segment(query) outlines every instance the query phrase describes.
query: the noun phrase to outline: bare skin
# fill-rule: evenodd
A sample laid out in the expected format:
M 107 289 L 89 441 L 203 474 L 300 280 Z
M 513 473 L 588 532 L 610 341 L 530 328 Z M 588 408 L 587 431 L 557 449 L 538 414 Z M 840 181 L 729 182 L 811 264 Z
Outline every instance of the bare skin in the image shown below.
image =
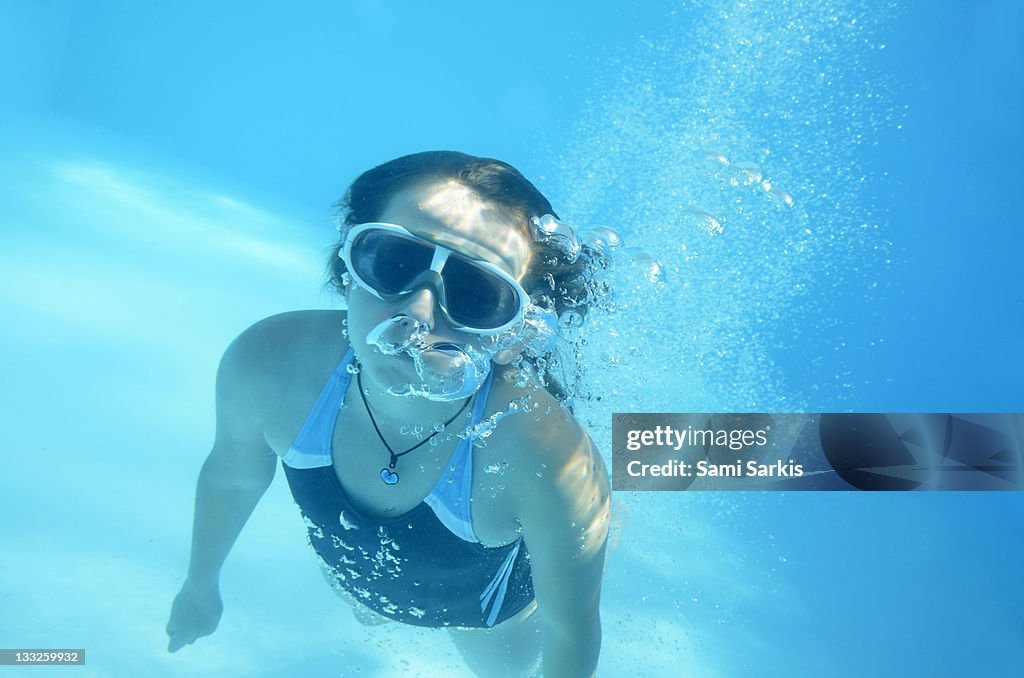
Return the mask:
M 450 636 L 469 667 L 479 676 L 535 675 L 542 665 L 545 676 L 593 676 L 600 647 L 600 588 L 609 522 L 609 485 L 603 461 L 578 423 L 543 389 L 520 388 L 502 377 L 494 380 L 485 416 L 528 394 L 539 404 L 533 413 L 511 415 L 499 424 L 486 445 L 473 453 L 472 524 L 484 546 L 507 545 L 522 536 L 530 553 L 536 603 L 492 629 L 449 629 Z M 243 333 L 226 351 L 218 374 L 216 442 L 199 476 L 192 554 L 188 577 L 174 604 L 167 628 L 172 652 L 215 630 L 222 610 L 218 588 L 220 568 L 244 523 L 274 476 L 278 457 L 286 454 L 328 377 L 349 347 L 341 332 L 344 311 L 300 311 L 267 318 Z M 390 487 L 380 482 L 379 471 L 387 457 L 352 381 L 336 425 L 333 442 L 334 469 L 343 488 L 359 509 L 372 516 L 396 515 L 414 508 L 430 492 L 458 441 L 453 431 L 440 434 L 439 445 L 422 447 L 400 461 L 401 483 Z M 390 305 L 357 288 L 349 292 L 348 328 L 378 425 L 393 446 L 402 447 L 401 426 L 420 425 L 427 429 L 448 419 L 461 405 L 385 395 L 386 386 L 412 379 L 409 362 L 374 352 L 363 342 L 369 328 L 401 311 L 430 324 L 432 340 L 468 340 L 437 316 L 433 292 L 424 288 Z M 433 185 L 396 195 L 380 218 L 505 269 L 521 279 L 529 261 L 524 237 L 478 204 L 460 185 Z M 486 473 L 483 468 L 496 462 L 509 464 L 503 475 Z M 494 357 L 499 364 L 515 357 L 514 349 Z

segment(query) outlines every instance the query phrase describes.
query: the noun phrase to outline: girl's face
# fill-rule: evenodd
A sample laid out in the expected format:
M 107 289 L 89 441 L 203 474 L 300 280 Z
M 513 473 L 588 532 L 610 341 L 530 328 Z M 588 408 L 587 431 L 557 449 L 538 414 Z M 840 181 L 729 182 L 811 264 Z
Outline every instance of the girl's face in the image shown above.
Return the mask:
M 472 258 L 495 265 L 519 280 L 525 275 L 529 261 L 529 240 L 519 229 L 477 197 L 471 190 L 456 182 L 450 181 L 411 188 L 394 195 L 377 220 L 402 226 L 414 234 Z M 478 346 L 478 336 L 452 329 L 438 311 L 436 294 L 428 287 L 423 287 L 392 303 L 382 301 L 354 283 L 348 293 L 348 320 L 349 336 L 367 377 L 383 387 L 416 379 L 413 361 L 406 355 L 383 355 L 365 342 L 367 335 L 382 323 L 399 314 L 405 314 L 430 328 L 424 339 L 425 343 L 444 342 Z

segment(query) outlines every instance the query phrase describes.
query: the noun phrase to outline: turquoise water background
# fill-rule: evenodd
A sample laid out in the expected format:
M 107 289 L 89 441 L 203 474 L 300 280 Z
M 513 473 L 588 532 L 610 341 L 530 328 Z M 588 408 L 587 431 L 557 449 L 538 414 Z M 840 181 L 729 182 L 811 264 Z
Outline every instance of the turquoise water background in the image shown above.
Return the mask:
M 0 403 L 7 450 L 0 479 L 0 647 L 84 647 L 88 666 L 56 670 L 71 675 L 461 675 L 461 664 L 444 634 L 393 627 L 362 628 L 325 587 L 284 482 L 278 477 L 236 545 L 223 573 L 224 616 L 217 633 L 172 656 L 163 629 L 187 564 L 195 477 L 213 439 L 213 374 L 226 343 L 254 320 L 280 311 L 335 305 L 321 285 L 333 203 L 359 171 L 404 153 L 443 147 L 505 159 L 534 180 L 570 224 L 615 227 L 632 249 L 616 261 L 617 313 L 594 317 L 587 358 L 592 399 L 579 412 L 608 456 L 611 411 L 802 411 L 1019 412 L 1024 410 L 1024 304 L 1021 169 L 1024 138 L 1024 4 L 1007 0 L 896 3 L 841 0 L 567 3 L 477 7 L 455 2 L 156 3 L 1 0 L 0 7 L 0 293 L 5 382 Z M 1024 497 L 1019 493 L 663 493 L 616 495 L 619 547 L 609 555 L 603 603 L 604 641 L 599 675 L 704 676 L 1016 675 L 1024 662 Z

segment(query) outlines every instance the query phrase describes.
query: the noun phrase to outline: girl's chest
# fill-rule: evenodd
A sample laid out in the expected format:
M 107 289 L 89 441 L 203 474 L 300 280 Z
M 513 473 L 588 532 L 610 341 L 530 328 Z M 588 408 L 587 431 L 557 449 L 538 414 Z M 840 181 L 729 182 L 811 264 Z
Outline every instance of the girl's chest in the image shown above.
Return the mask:
M 442 432 L 428 440 L 426 435 L 403 435 L 387 440 L 390 451 L 374 431 L 355 425 L 348 425 L 343 415 L 334 430 L 332 450 L 334 472 L 343 490 L 356 509 L 369 515 L 381 517 L 398 516 L 415 508 L 432 492 L 439 496 L 456 496 L 461 492 L 460 484 L 467 480 L 470 485 L 470 516 L 474 532 L 485 546 L 497 546 L 514 541 L 518 536 L 518 528 L 511 506 L 511 489 L 505 482 L 502 465 L 488 462 L 487 448 L 455 451 L 464 442 L 453 432 Z M 472 467 L 471 475 L 464 472 L 467 464 Z M 392 467 L 392 451 L 397 457 Z
M 416 449 L 405 452 L 424 440 L 426 436 L 400 435 L 387 441 L 398 457 L 393 469 L 390 465 L 391 454 L 371 427 L 346 406 L 339 411 L 331 436 L 331 455 L 334 473 L 347 497 L 356 509 L 370 516 L 384 518 L 401 515 L 419 505 L 433 491 L 445 493 L 444 483 L 456 483 L 463 470 L 455 453 L 461 441 L 455 430 L 442 432 Z M 515 489 L 509 482 L 507 453 L 495 446 L 472 449 L 466 459 L 471 465 L 470 516 L 474 532 L 484 546 L 497 546 L 513 542 L 519 535 L 511 494 Z M 308 417 L 309 409 L 283 401 L 272 422 L 268 422 L 265 432 L 266 440 L 279 456 L 284 456 Z M 382 477 L 382 470 L 395 474 L 397 482 L 388 485 Z

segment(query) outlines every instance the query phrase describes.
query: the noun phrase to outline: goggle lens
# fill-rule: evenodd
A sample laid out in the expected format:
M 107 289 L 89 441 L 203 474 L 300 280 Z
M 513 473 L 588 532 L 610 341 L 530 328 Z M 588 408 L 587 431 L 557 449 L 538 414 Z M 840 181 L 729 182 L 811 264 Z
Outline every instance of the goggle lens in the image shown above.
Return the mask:
M 450 257 L 441 273 L 446 293 L 447 310 L 454 320 L 462 325 L 479 328 L 499 327 L 512 320 L 519 308 L 519 295 L 513 286 L 489 270 L 474 265 L 465 259 Z
M 387 232 L 369 230 L 360 235 L 352 244 L 352 263 L 356 268 L 356 274 L 377 291 L 383 294 L 393 295 L 408 292 L 413 282 L 422 272 L 430 267 L 434 249 L 429 244 Z
M 442 298 L 444 310 L 455 323 L 466 328 L 485 330 L 499 328 L 513 320 L 521 307 L 521 294 L 515 285 L 497 273 L 453 252 L 445 261 L 440 273 L 444 292 L 438 291 Z M 418 286 L 420 277 L 430 269 L 436 246 L 413 236 L 385 230 L 369 229 L 355 236 L 348 253 L 349 263 L 355 275 L 379 294 L 397 297 L 411 292 Z

